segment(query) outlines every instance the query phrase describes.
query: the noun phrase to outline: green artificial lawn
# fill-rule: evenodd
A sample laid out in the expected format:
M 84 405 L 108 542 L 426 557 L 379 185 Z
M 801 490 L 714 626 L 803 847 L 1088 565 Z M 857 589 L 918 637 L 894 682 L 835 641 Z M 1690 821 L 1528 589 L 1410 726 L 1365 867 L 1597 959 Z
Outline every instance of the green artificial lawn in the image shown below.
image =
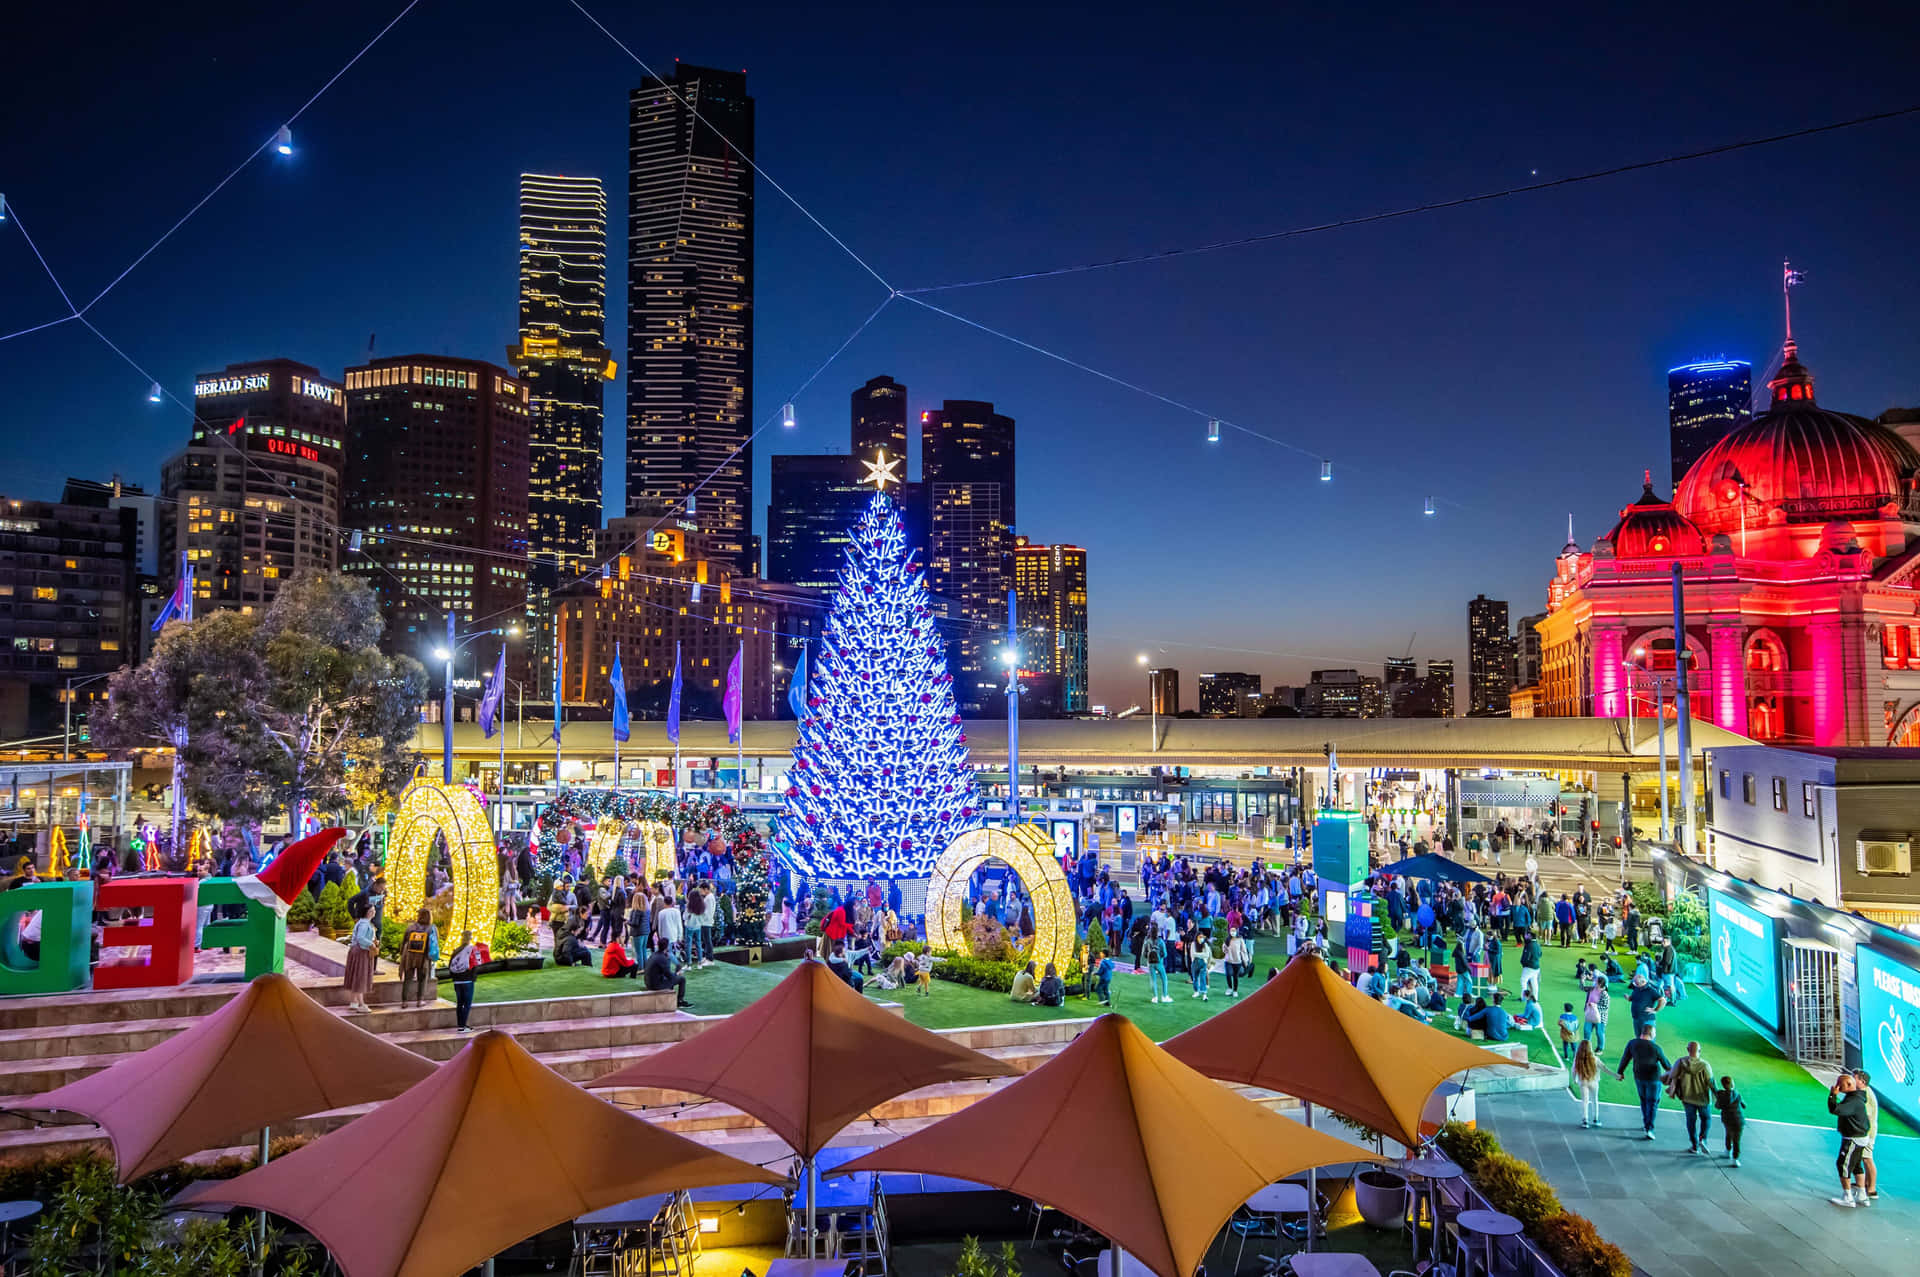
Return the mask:
M 1708 986 L 1689 986 L 1687 999 L 1658 1013 L 1656 1039 L 1671 1059 L 1683 1054 L 1688 1040 L 1698 1040 L 1716 1078 L 1729 1073 L 1746 1102 L 1747 1118 L 1829 1127 L 1825 1088 L 1713 996 Z M 1072 995 L 1061 1009 L 1013 1003 L 1005 995 L 936 979 L 927 998 L 912 987 L 884 992 L 869 983 L 869 997 L 903 1004 L 908 1020 L 931 1030 L 1096 1016 L 1106 1009 Z M 1134 976 L 1128 963 L 1118 961 L 1113 981 L 1113 1010 L 1128 1016 L 1156 1041 L 1165 1040 L 1234 1004 L 1220 975 L 1211 976 L 1209 1001 L 1194 1000 L 1185 975 L 1170 974 L 1171 1004 L 1151 1004 L 1147 976 Z M 628 983 L 601 978 L 596 968 L 556 968 L 550 963 L 538 971 L 487 974 L 477 981 L 476 1001 L 548 1000 L 628 991 Z M 718 1015 L 740 1011 L 791 971 L 794 961 L 744 967 L 718 961 L 708 968 L 688 971 L 688 996 L 695 1014 Z M 1516 1031 L 1510 1042 L 1524 1045 L 1531 1062 L 1555 1063 L 1558 1037 L 1555 1023 L 1564 1002 L 1584 1005 L 1573 971 L 1578 957 L 1597 958 L 1595 950 L 1577 945 L 1564 949 L 1547 946 L 1540 985 L 1547 1030 Z M 1637 1093 L 1631 1080 L 1617 1080 L 1613 1075 L 1632 1030 L 1624 988 L 1614 996 L 1603 1063 L 1601 1100 L 1637 1107 Z M 1284 964 L 1284 940 L 1262 937 L 1256 943 L 1256 975 L 1241 982 L 1244 997 L 1264 978 L 1268 966 Z M 1508 943 L 1503 950 L 1509 1009 L 1518 1011 L 1518 945 Z M 1887 1134 L 1914 1135 L 1914 1129 L 1885 1111 L 1881 1123 Z M 1457 1037 L 1450 1014 L 1434 1018 L 1433 1027 Z M 1623 954 L 1619 961 L 1631 977 L 1634 963 Z M 1663 1098 L 1663 1107 L 1678 1111 L 1679 1102 Z M 441 984 L 441 995 L 452 1000 L 451 984 Z

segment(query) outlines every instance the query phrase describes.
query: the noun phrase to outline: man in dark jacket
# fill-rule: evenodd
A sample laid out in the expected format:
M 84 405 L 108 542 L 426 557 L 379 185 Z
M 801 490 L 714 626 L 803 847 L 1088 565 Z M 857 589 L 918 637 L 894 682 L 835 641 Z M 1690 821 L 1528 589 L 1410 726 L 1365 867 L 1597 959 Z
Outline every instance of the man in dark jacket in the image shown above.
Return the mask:
M 1616 1073 L 1617 1078 L 1624 1079 L 1627 1070 L 1631 1065 L 1640 1103 L 1645 1139 L 1654 1139 L 1654 1124 L 1660 1098 L 1663 1078 L 1671 1071 L 1672 1065 L 1654 1040 L 1654 1024 L 1648 1023 L 1640 1027 L 1638 1035 L 1628 1044 Z
M 1851 1073 L 1842 1072 L 1829 1092 L 1828 1105 L 1830 1113 L 1836 1117 L 1840 1146 L 1836 1164 L 1840 1181 L 1840 1196 L 1828 1199 L 1836 1206 L 1851 1208 L 1870 1203 L 1863 1190 L 1856 1199 L 1853 1182 L 1861 1175 L 1867 1139 L 1871 1128 L 1865 1093 Z
M 676 992 L 678 1008 L 689 1009 L 693 1005 L 686 999 L 686 977 L 676 972 L 665 940 L 656 940 L 644 968 L 643 976 L 646 988 L 653 991 L 672 989 Z
M 1530 929 L 1522 932 L 1523 937 L 1519 959 L 1521 970 L 1521 992 L 1523 997 L 1529 993 L 1538 998 L 1542 959 L 1542 946 Z

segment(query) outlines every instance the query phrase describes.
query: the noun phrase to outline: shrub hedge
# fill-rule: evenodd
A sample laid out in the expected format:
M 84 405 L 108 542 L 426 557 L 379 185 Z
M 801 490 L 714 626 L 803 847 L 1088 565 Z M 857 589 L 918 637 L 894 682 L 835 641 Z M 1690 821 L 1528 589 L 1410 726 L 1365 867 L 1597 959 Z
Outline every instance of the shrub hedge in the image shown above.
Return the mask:
M 1450 1120 L 1440 1131 L 1436 1142 L 1449 1158 L 1459 1164 L 1493 1207 L 1522 1221 L 1527 1233 L 1567 1277 L 1633 1277 L 1632 1261 L 1618 1247 L 1604 1240 L 1589 1219 L 1565 1211 L 1551 1187 L 1526 1163 L 1505 1153 L 1493 1133 Z

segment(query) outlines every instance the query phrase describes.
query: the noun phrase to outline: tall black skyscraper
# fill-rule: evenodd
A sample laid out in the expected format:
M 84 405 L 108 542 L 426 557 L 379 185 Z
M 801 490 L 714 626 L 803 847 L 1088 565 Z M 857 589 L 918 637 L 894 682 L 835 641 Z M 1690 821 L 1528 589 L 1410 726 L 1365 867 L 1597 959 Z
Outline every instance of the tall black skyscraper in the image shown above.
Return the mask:
M 1512 645 L 1509 636 L 1507 603 L 1478 594 L 1469 604 L 1469 689 L 1468 714 L 1472 716 L 1507 715 L 1510 707 Z
M 883 448 L 888 456 L 900 458 L 899 472 L 904 479 L 908 447 L 906 387 L 884 375 L 873 378 L 852 393 L 851 406 L 852 453 L 857 459 L 870 459 Z
M 543 591 L 586 569 L 602 517 L 602 459 L 605 380 L 614 375 L 605 341 L 606 250 L 606 199 L 600 179 L 524 174 L 520 178 L 520 289 L 519 342 L 508 351 L 529 392 L 529 542 L 535 586 Z
M 857 457 L 838 455 L 790 455 L 771 458 L 771 492 L 767 517 L 767 576 L 769 580 L 823 590 L 835 589 L 852 532 L 875 491 L 873 485 L 861 482 L 865 469 Z M 898 487 L 889 489 L 897 497 Z
M 752 535 L 752 403 L 753 289 L 754 102 L 747 94 L 744 74 L 680 64 L 669 82 L 650 77 L 630 96 L 629 313 L 627 436 L 627 507 L 629 515 L 689 517 L 708 536 L 716 553 L 737 559 L 745 570 L 758 573 L 758 545 Z
M 1677 486 L 1695 461 L 1716 442 L 1751 418 L 1751 368 L 1745 361 L 1710 361 L 1680 366 L 1669 370 L 1670 424 L 1670 447 L 1673 485 Z
M 991 659 L 1006 621 L 1006 595 L 1014 580 L 1011 561 L 1015 515 L 1015 419 L 995 412 L 992 403 L 946 400 L 941 408 L 922 415 L 922 472 L 929 517 L 928 583 L 933 593 L 954 602 L 960 627 L 954 678 L 962 713 L 979 714 L 992 705 L 1002 676 Z

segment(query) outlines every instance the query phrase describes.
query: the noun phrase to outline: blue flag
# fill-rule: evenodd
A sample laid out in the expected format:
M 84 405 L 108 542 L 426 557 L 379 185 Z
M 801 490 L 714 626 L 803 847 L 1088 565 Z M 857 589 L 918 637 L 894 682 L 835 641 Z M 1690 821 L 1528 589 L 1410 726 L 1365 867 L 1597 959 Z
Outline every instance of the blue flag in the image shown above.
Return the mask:
M 680 658 L 680 643 L 676 640 L 675 659 L 667 716 L 666 736 L 669 742 L 678 745 L 680 738 L 682 678 Z
M 810 716 L 807 691 L 808 677 L 808 644 L 803 640 L 800 653 L 793 670 L 788 694 L 789 704 L 794 713 L 796 720 L 803 722 Z
M 556 643 L 554 663 L 553 698 L 553 725 L 552 738 L 557 744 L 561 739 L 564 708 L 563 693 L 564 639 L 556 633 Z
M 485 738 L 489 740 L 494 733 L 495 723 L 504 699 L 506 647 L 503 643 L 491 681 L 480 701 L 477 716 Z
M 630 740 L 630 717 L 618 642 L 610 676 L 612 691 L 612 734 L 615 741 L 624 742 Z

